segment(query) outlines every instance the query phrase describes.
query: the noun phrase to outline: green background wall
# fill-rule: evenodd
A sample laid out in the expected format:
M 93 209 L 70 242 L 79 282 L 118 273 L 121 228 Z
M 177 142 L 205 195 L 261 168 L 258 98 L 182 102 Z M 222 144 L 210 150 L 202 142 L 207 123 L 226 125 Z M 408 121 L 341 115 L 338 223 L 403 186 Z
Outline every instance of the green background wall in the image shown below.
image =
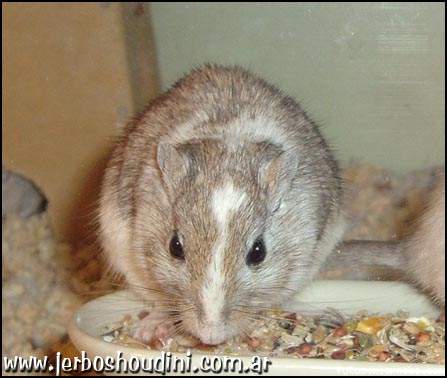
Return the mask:
M 207 61 L 223 63 L 240 64 L 256 71 L 297 98 L 321 126 L 323 132 L 336 150 L 337 156 L 345 163 L 352 159 L 360 159 L 402 172 L 435 164 L 444 164 L 445 155 L 444 56 L 445 26 L 444 3 L 304 3 L 300 4 L 196 3 L 152 3 L 150 15 L 154 34 L 161 87 L 165 88 L 193 66 Z

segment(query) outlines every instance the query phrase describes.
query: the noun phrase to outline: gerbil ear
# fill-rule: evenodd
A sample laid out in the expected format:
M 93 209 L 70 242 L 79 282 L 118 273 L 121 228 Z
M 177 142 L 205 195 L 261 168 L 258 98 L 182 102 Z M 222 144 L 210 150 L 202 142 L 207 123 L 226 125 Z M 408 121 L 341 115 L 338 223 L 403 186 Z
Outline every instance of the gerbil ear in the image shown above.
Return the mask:
M 162 141 L 158 144 L 157 151 L 157 162 L 162 175 L 163 180 L 171 194 L 176 191 L 184 178 L 193 176 L 195 171 L 195 154 L 196 146 L 192 144 L 183 144 L 177 145 Z
M 284 150 L 282 147 L 268 143 L 257 143 L 257 148 L 260 149 L 260 160 L 258 174 L 258 179 L 260 187 L 266 192 L 269 202 L 271 211 L 277 210 L 281 202 L 281 200 L 290 188 L 291 183 L 293 178 L 296 173 L 296 160 L 291 152 Z

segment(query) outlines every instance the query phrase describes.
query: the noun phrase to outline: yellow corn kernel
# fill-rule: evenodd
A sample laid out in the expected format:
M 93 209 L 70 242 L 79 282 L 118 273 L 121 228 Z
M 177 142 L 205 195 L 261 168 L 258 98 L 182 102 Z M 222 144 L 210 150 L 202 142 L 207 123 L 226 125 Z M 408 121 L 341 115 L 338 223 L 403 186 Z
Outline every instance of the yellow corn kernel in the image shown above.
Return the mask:
M 419 317 L 419 318 L 414 317 L 412 318 L 408 318 L 407 321 L 410 322 L 415 323 L 418 327 L 420 331 L 428 331 L 432 332 L 435 330 L 434 329 L 431 324 L 431 323 L 427 318 L 423 317 Z
M 375 334 L 379 331 L 384 327 L 386 323 L 386 319 L 383 317 L 369 317 L 362 320 L 357 324 L 356 331 L 371 335 Z

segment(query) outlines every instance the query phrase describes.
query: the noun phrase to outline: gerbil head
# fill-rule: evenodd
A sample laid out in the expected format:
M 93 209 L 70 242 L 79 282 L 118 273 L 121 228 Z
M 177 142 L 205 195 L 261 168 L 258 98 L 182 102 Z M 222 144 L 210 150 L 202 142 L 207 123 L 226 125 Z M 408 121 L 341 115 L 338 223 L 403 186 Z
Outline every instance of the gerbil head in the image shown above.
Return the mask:
M 154 261 L 153 272 L 160 285 L 176 303 L 174 312 L 179 316 L 184 330 L 196 336 L 206 343 L 216 344 L 243 331 L 252 321 L 257 309 L 279 303 L 287 292 L 285 288 L 293 271 L 291 257 L 271 248 L 270 221 L 281 206 L 281 200 L 290 183 L 289 156 L 279 147 L 265 142 L 224 144 L 217 139 L 193 140 L 177 146 L 164 141 L 158 145 L 157 159 L 163 183 L 169 198 L 171 216 L 170 227 L 164 242 L 164 248 Z

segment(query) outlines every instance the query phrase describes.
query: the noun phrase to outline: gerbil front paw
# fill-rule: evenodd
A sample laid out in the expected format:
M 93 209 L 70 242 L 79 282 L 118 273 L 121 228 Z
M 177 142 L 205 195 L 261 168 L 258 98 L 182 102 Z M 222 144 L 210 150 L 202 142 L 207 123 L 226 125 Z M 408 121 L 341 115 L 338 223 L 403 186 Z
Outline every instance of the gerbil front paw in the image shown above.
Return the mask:
M 133 332 L 132 337 L 141 342 L 146 344 L 150 344 L 158 341 L 164 344 L 171 334 L 173 330 L 173 326 L 172 322 L 166 314 L 162 314 L 156 311 L 152 311 L 146 315 L 142 314 L 139 322 Z

